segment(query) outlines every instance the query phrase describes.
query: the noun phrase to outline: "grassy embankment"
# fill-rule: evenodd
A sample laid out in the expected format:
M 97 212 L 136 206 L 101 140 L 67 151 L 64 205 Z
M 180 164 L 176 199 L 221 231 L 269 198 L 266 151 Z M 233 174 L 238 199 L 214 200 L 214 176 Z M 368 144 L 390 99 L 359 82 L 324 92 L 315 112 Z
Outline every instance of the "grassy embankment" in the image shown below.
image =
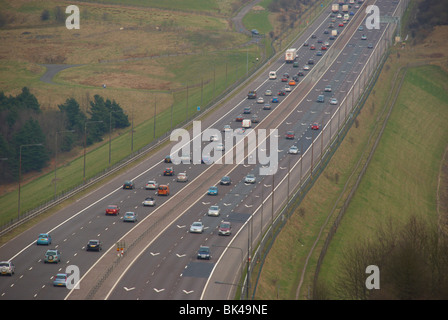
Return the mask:
M 418 215 L 433 223 L 438 223 L 437 200 L 438 183 L 442 159 L 447 147 L 448 135 L 448 86 L 448 69 L 445 54 L 447 45 L 443 38 L 447 28 L 439 26 L 423 44 L 405 48 L 394 48 L 391 53 L 377 82 L 356 121 L 326 168 L 275 242 L 264 264 L 255 299 L 295 299 L 298 285 L 304 268 L 306 272 L 298 299 L 307 299 L 311 296 L 315 268 L 325 237 L 362 166 L 355 168 L 359 159 L 364 163 L 373 141 L 370 136 L 375 137 L 385 118 L 386 103 L 395 74 L 403 67 L 408 69 L 403 85 L 378 147 L 362 181 L 327 252 L 318 281 L 326 286 L 330 296 L 334 277 L 337 273 L 343 249 L 365 238 L 372 237 L 378 225 L 391 217 L 395 223 L 405 222 L 410 215 Z M 315 250 L 311 249 L 324 222 L 334 206 L 336 208 L 318 241 Z M 406 67 L 415 63 L 424 65 Z M 347 182 L 347 190 L 342 189 Z M 342 200 L 337 200 L 342 192 Z M 348 181 L 353 171 L 353 177 Z

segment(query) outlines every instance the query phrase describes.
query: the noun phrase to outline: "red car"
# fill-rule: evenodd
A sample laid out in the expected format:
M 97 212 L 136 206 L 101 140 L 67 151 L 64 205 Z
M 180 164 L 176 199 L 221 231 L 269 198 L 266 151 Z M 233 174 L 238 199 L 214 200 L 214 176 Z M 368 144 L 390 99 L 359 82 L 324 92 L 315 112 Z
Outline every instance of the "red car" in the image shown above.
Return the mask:
M 286 92 L 284 91 L 279 91 L 278 94 L 278 96 L 285 96 L 286 94 Z
M 288 78 L 284 77 L 280 80 L 283 82 L 287 82 L 288 80 Z
M 319 124 L 315 122 L 315 123 L 312 124 L 311 127 L 312 130 L 319 130 Z
M 106 215 L 118 215 L 120 210 L 120 208 L 116 205 L 109 205 L 106 209 Z
M 321 49 L 322 50 L 327 50 L 327 47 L 326 46 L 322 46 Z
M 314 45 L 311 45 L 310 48 L 310 50 L 315 50 L 316 49 Z
M 292 131 L 287 131 L 285 137 L 287 139 L 294 139 L 295 135 L 296 134 Z
M 240 116 L 237 116 L 235 121 L 238 122 L 242 122 L 244 118 L 242 115 L 238 115 Z
M 339 27 L 343 27 L 344 26 L 344 22 L 343 24 L 342 22 L 338 24 Z

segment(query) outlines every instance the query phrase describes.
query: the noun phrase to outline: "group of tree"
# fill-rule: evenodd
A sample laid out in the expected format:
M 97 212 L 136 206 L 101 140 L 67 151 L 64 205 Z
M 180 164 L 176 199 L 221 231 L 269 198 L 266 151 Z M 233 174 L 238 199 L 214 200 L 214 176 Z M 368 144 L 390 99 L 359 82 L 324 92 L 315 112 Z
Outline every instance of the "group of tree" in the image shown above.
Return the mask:
M 437 225 L 430 224 L 421 217 L 411 216 L 405 223 L 401 224 L 391 220 L 379 227 L 376 235 L 369 239 L 359 239 L 355 242 L 346 246 L 340 260 L 337 273 L 334 278 L 334 283 L 330 285 L 320 283 L 314 291 L 314 299 L 321 299 L 333 298 L 345 300 L 444 300 L 448 299 L 448 235 Z M 370 274 L 366 272 L 366 267 L 370 265 L 376 265 L 379 271 L 378 288 L 371 289 L 367 288 L 366 283 Z
M 412 37 L 418 40 L 422 40 L 426 39 L 430 32 L 437 26 L 448 25 L 448 0 L 420 0 L 412 9 L 410 17 L 410 21 L 408 27 L 411 33 Z
M 69 98 L 55 110 L 47 111 L 42 111 L 38 100 L 25 86 L 19 95 L 13 96 L 6 96 L 4 92 L 0 92 L 0 183 L 5 183 L 17 181 L 19 174 L 19 163 L 21 158 L 21 174 L 32 171 L 40 171 L 48 165 L 51 158 L 57 152 L 67 152 L 78 146 L 90 145 L 102 140 L 103 136 L 112 130 L 131 126 L 128 117 L 117 102 L 95 95 L 85 113 L 81 108 L 79 103 L 73 98 Z M 96 122 L 95 125 L 86 126 L 90 122 Z

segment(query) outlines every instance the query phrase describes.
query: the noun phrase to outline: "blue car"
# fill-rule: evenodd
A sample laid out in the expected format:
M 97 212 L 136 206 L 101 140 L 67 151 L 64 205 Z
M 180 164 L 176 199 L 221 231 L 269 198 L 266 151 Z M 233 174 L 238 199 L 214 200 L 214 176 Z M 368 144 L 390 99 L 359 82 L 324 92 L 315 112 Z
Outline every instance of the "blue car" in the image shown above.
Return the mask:
M 58 273 L 54 278 L 53 282 L 53 286 L 61 286 L 66 287 L 68 275 L 64 273 Z
M 210 195 L 217 195 L 218 193 L 218 188 L 215 186 L 213 186 L 209 188 L 208 193 Z
M 279 101 L 278 97 L 273 97 L 272 99 L 272 103 L 278 103 Z
M 126 212 L 123 218 L 123 221 L 126 222 L 136 222 L 137 220 L 137 215 L 133 212 Z
M 36 243 L 38 245 L 50 245 L 52 241 L 50 234 L 44 233 L 43 233 L 39 235 L 37 240 Z

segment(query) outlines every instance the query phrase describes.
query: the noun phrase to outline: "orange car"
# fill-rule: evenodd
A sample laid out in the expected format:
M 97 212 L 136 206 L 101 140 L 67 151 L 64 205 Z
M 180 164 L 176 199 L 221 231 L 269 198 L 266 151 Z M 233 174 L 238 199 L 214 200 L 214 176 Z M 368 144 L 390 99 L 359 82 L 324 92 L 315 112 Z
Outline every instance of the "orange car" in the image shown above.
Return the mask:
M 288 84 L 291 86 L 295 86 L 296 84 L 295 80 L 290 80 Z
M 158 193 L 156 194 L 160 195 L 164 195 L 169 196 L 170 192 L 169 190 L 169 186 L 167 185 L 160 185 L 158 188 Z

